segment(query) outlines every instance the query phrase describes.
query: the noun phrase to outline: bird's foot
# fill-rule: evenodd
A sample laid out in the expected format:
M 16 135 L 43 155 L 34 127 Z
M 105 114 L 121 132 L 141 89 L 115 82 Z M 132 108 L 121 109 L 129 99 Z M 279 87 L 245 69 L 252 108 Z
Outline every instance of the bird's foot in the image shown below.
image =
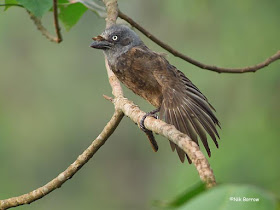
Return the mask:
M 153 110 L 151 111 L 146 113 L 141 120 L 139 125 L 140 125 L 141 130 L 144 132 L 149 131 L 146 127 L 145 128 L 144 122 L 146 118 L 146 117 L 150 116 L 156 118 L 154 119 L 158 119 L 158 115 L 157 117 L 156 113 L 159 112 L 159 108 L 155 110 Z
M 155 152 L 158 150 L 158 146 L 153 134 L 153 132 L 149 130 L 145 127 L 144 122 L 146 118 L 146 117 L 151 116 L 157 119 L 158 119 L 158 116 L 155 114 L 159 111 L 159 107 L 158 109 L 152 111 L 145 114 L 141 120 L 139 125 L 141 129 L 147 136 L 151 144 L 152 148 Z

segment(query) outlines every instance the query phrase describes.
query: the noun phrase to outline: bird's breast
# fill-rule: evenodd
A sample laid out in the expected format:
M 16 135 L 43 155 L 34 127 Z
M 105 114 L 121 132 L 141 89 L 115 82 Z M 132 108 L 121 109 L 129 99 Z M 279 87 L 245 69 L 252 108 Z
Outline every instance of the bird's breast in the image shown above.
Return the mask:
M 133 56 L 128 53 L 120 56 L 116 60 L 115 64 L 109 64 L 112 70 L 120 81 L 128 88 L 132 90 L 136 94 L 144 98 L 155 107 L 160 107 L 162 100 L 162 89 L 160 85 L 155 78 L 153 74 L 153 70 L 147 60 L 142 60 L 138 57 Z

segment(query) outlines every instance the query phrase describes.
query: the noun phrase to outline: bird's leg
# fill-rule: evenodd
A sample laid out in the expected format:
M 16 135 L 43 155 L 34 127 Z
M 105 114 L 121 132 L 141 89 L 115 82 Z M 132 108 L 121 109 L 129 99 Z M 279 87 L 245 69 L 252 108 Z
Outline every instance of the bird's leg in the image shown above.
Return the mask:
M 149 140 L 154 151 L 157 152 L 158 148 L 158 146 L 153 134 L 153 132 L 149 130 L 145 127 L 144 122 L 146 118 L 146 117 L 151 116 L 157 119 L 158 119 L 157 115 L 155 115 L 155 114 L 160 111 L 158 110 L 161 108 L 156 108 L 158 109 L 149 112 L 144 115 L 140 122 L 140 127 L 142 131 L 146 134 Z
M 145 132 L 149 130 L 147 129 L 146 128 L 144 124 L 144 122 L 146 118 L 146 117 L 151 116 L 157 119 L 158 119 L 157 115 L 155 115 L 158 111 L 159 113 L 160 108 L 158 108 L 156 109 L 146 113 L 143 117 L 140 122 L 140 128 L 143 129 L 141 130 Z

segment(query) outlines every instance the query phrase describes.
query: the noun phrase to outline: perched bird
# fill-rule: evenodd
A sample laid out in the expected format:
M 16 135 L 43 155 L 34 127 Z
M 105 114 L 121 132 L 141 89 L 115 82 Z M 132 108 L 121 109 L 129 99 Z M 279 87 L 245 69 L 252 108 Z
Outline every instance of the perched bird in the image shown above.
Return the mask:
M 220 127 L 220 123 L 213 113 L 214 109 L 207 99 L 193 83 L 180 71 L 174 66 L 170 64 L 162 54 L 152 51 L 144 44 L 136 33 L 127 26 L 116 24 L 107 29 L 100 35 L 93 38 L 93 42 L 90 47 L 103 50 L 108 61 L 110 67 L 119 80 L 136 94 L 142 97 L 158 109 L 147 114 L 151 115 L 159 111 L 159 118 L 170 124 L 174 125 L 178 130 L 188 135 L 194 141 L 198 144 L 198 135 L 201 140 L 209 156 L 211 155 L 207 140 L 206 133 L 208 133 L 213 140 L 217 148 L 219 147 L 215 136 L 219 137 L 216 126 Z M 184 161 L 186 153 L 176 145 L 170 141 L 170 145 L 174 152 L 175 148 L 182 163 Z M 157 146 L 155 140 L 150 140 L 156 152 Z M 142 123 L 143 130 L 145 130 L 144 125 L 144 117 Z

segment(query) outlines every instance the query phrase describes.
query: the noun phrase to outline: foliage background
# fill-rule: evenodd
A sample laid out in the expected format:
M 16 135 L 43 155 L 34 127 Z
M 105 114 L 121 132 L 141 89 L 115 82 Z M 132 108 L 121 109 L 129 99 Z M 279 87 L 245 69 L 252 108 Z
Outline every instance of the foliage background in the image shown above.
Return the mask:
M 26 193 L 46 183 L 71 164 L 99 133 L 113 113 L 113 105 L 103 99 L 102 94 L 110 95 L 111 90 L 108 84 L 102 52 L 88 48 L 92 37 L 101 33 L 106 22 L 88 10 L 71 32 L 63 32 L 64 41 L 58 45 L 50 42 L 41 35 L 23 9 L 14 7 L 5 12 L 0 7 L 0 184 L 0 198 L 2 199 Z M 217 115 L 222 124 L 220 149 L 216 149 L 211 141 L 212 156 L 209 160 L 219 183 L 243 183 L 255 185 L 266 190 L 279 195 L 280 191 L 279 139 L 280 133 L 280 94 L 280 78 L 279 61 L 256 73 L 242 74 L 219 74 L 199 69 L 169 54 L 168 59 L 191 79 L 208 98 L 217 110 Z M 260 62 L 280 49 L 279 1 L 206 1 L 164 0 L 144 1 L 130 0 L 119 0 L 120 9 L 132 17 L 161 39 L 177 49 L 205 63 L 228 67 L 242 67 Z M 117 130 L 108 141 L 84 168 L 63 186 L 46 197 L 28 206 L 17 207 L 21 209 L 151 209 L 151 201 L 161 199 L 170 199 L 200 180 L 193 165 L 181 164 L 176 155 L 172 153 L 166 140 L 157 136 L 160 148 L 158 153 L 153 152 L 144 134 L 128 119 L 124 119 Z M 140 98 L 125 89 L 125 95 L 138 104 L 144 110 L 148 111 L 153 108 Z M 48 28 L 52 28 L 52 13 L 44 15 L 43 22 Z M 145 37 L 141 36 L 146 44 L 155 51 L 164 51 Z

